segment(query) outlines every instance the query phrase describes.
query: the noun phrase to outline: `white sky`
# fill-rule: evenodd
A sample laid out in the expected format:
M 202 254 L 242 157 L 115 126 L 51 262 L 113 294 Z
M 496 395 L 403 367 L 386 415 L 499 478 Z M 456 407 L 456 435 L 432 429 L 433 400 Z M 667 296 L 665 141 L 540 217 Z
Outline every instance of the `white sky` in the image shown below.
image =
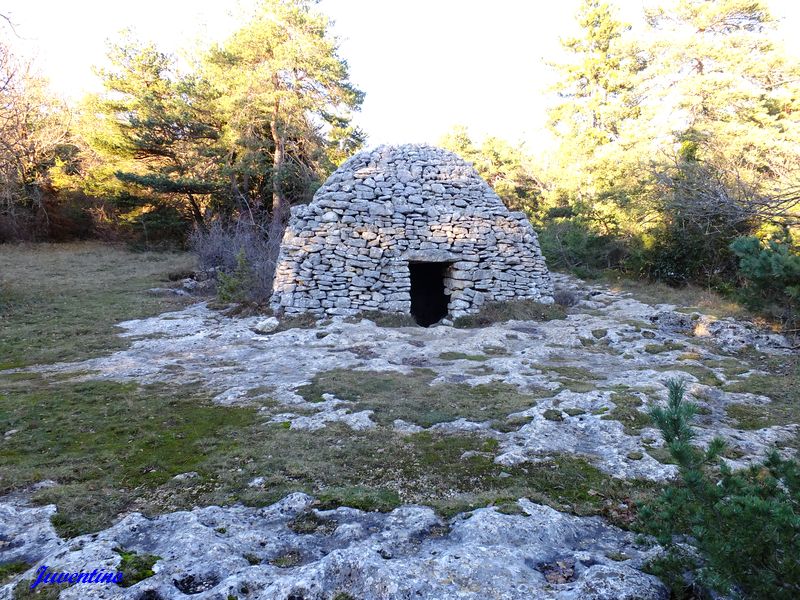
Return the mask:
M 488 133 L 535 147 L 545 140 L 546 91 L 555 76 L 546 63 L 559 60 L 559 39 L 574 32 L 577 0 L 321 0 L 320 9 L 335 20 L 334 32 L 342 39 L 341 56 L 349 60 L 352 81 L 366 93 L 366 100 L 357 121 L 369 135 L 368 144 L 411 142 L 434 142 L 455 124 L 466 124 L 478 139 Z M 220 0 L 54 0 L 0 0 L 0 13 L 11 16 L 19 36 L 10 41 L 34 59 L 40 71 L 49 78 L 55 91 L 71 99 L 98 87 L 90 67 L 103 62 L 106 40 L 113 39 L 120 30 L 131 27 L 140 39 L 153 40 L 164 49 L 176 52 L 223 38 L 235 27 L 240 2 Z M 800 3 L 796 0 L 771 0 L 772 13 L 783 20 L 781 30 L 789 50 L 800 56 Z M 624 20 L 633 21 L 640 15 L 643 1 L 617 0 Z

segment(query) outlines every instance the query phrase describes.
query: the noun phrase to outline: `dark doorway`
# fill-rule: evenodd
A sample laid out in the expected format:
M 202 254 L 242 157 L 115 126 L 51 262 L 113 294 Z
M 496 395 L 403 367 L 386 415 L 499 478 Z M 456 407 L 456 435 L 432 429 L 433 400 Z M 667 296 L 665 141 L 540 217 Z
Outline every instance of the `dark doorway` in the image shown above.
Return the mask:
M 418 262 L 409 263 L 411 287 L 411 313 L 419 325 L 426 327 L 436 323 L 447 315 L 449 298 L 444 292 L 444 276 L 449 263 L 438 262 L 434 263 Z

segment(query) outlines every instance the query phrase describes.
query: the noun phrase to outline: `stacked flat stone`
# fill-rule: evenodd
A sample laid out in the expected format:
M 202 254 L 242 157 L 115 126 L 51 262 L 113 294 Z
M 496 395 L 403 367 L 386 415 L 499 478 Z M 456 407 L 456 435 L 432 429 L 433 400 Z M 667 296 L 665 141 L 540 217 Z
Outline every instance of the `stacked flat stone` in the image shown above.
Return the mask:
M 449 295 L 449 314 L 454 317 L 477 312 L 485 302 L 527 298 L 545 303 L 553 302 L 552 284 L 536 236 L 524 212 L 511 212 L 471 165 L 449 151 L 426 145 L 380 146 L 354 155 L 332 174 L 314 196 L 312 203 L 293 207 L 281 247 L 271 301 L 272 309 L 287 314 L 310 312 L 319 315 L 347 315 L 366 310 L 409 313 L 411 305 L 409 262 L 446 262 L 445 293 Z

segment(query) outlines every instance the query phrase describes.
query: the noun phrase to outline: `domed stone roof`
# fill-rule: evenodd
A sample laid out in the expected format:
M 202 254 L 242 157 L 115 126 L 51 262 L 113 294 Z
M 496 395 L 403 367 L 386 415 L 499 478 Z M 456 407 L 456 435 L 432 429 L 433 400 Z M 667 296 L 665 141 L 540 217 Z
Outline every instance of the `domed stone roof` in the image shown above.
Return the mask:
M 477 311 L 485 301 L 525 298 L 552 303 L 552 285 L 534 233 L 524 213 L 510 212 L 470 164 L 451 152 L 427 145 L 382 146 L 354 155 L 330 176 L 308 205 L 295 206 L 282 241 L 271 301 L 272 308 L 285 313 L 352 314 L 366 309 L 417 314 L 429 304 L 444 304 L 444 311 L 453 317 Z

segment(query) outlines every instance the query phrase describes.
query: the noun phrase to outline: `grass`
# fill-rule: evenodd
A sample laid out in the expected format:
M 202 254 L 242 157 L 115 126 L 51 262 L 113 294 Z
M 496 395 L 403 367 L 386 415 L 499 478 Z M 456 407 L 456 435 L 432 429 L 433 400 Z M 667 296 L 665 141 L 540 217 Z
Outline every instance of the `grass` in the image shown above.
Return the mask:
M 535 404 L 536 397 L 522 392 L 515 386 L 503 383 L 489 383 L 472 386 L 465 384 L 449 384 L 430 385 L 436 373 L 427 369 L 415 369 L 409 374 L 391 372 L 353 371 L 346 369 L 338 369 L 317 374 L 309 384 L 298 389 L 297 393 L 312 402 L 322 401 L 322 393 L 331 393 L 340 399 L 354 402 L 354 410 L 375 410 L 373 418 L 381 424 L 390 425 L 398 418 L 426 427 L 460 418 L 477 421 L 504 419 L 510 414 L 529 408 Z
M 42 600 L 58 600 L 60 593 L 69 587 L 69 584 L 39 584 L 34 590 L 30 587 L 35 580 L 29 581 L 20 581 L 13 589 L 13 600 L 27 600 L 31 599 Z
M 0 370 L 38 364 L 81 360 L 124 347 L 129 343 L 118 336 L 115 324 L 122 320 L 151 316 L 187 305 L 187 299 L 176 296 L 151 296 L 146 293 L 146 289 L 165 286 L 171 272 L 187 271 L 195 265 L 191 255 L 184 253 L 136 253 L 120 247 L 97 243 L 0 245 Z
M 551 421 L 560 422 L 564 420 L 562 411 L 554 409 L 547 409 L 541 414 L 544 418 Z
M 593 372 L 582 367 L 571 366 L 565 365 L 561 366 L 557 365 L 548 365 L 540 367 L 546 371 L 556 373 L 559 381 L 564 388 L 576 393 L 586 393 L 595 390 L 597 386 L 593 383 L 599 378 Z M 554 392 L 552 396 L 559 392 Z
M 454 326 L 458 328 L 473 328 L 484 327 L 492 324 L 511 320 L 530 321 L 546 321 L 566 318 L 566 310 L 558 304 L 544 304 L 528 300 L 516 300 L 505 302 L 489 302 L 483 305 L 477 314 L 459 317 L 454 320 Z
M 294 550 L 289 550 L 268 562 L 273 565 L 280 568 L 291 568 L 300 565 L 302 561 L 302 557 L 298 551 Z
M 535 397 L 506 384 L 464 385 L 430 385 L 434 373 L 419 369 L 408 375 L 390 373 L 331 372 L 319 375 L 305 391 L 311 399 L 327 390 L 354 401 L 354 409 L 373 408 L 380 426 L 360 433 L 338 424 L 312 433 L 266 422 L 272 413 L 285 409 L 266 398 L 249 407 L 215 406 L 209 391 L 192 385 L 141 385 L 108 381 L 74 381 L 61 375 L 43 376 L 37 373 L 0 373 L 0 431 L 18 430 L 0 445 L 0 495 L 49 478 L 58 484 L 36 491 L 33 501 L 56 504 L 58 511 L 52 521 L 62 536 L 69 537 L 106 528 L 123 512 L 136 511 L 152 514 L 204 505 L 242 503 L 257 506 L 269 504 L 296 490 L 316 495 L 320 508 L 346 505 L 367 510 L 388 510 L 407 502 L 427 503 L 446 515 L 487 504 L 504 505 L 524 496 L 585 514 L 604 513 L 641 489 L 612 479 L 579 458 L 556 455 L 533 465 L 502 467 L 493 462 L 498 452 L 497 441 L 476 435 L 398 434 L 389 425 L 397 417 L 427 425 L 460 417 L 501 422 L 515 428 L 528 421 L 507 416 L 535 404 Z M 138 254 L 93 243 L 58 246 L 3 247 L 3 366 L 20 366 L 96 356 L 126 345 L 117 337 L 113 323 L 178 307 L 186 301 L 177 298 L 151 297 L 142 292 L 169 278 L 169 271 L 192 263 L 186 255 Z M 128 556 L 132 572 L 146 573 L 151 558 Z M 32 595 L 41 599 L 59 591 L 48 587 Z M 175 481 L 174 476 L 193 470 L 199 476 Z M 264 477 L 264 486 L 254 488 L 247 485 L 255 477 Z M 605 490 L 602 497 L 588 494 L 589 488 Z M 23 584 L 15 594 L 32 598 Z M 298 528 L 316 527 L 313 522 L 297 523 Z

